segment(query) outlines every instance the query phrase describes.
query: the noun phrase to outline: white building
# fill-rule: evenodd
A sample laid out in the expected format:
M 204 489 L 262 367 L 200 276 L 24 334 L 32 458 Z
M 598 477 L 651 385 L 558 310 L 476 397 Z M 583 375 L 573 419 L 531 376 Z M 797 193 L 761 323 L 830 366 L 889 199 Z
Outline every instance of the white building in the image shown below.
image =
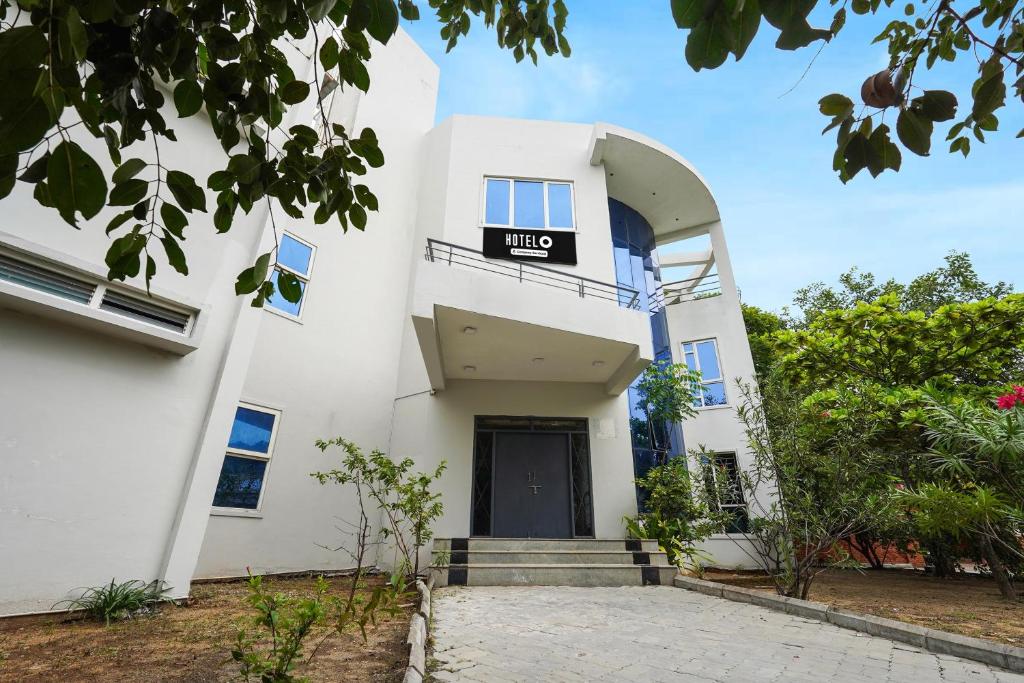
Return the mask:
M 734 378 L 752 378 L 753 368 L 717 205 L 700 174 L 675 152 L 639 134 L 618 127 L 458 116 L 434 126 L 438 69 L 403 32 L 372 58 L 370 95 L 337 90 L 330 103 L 330 118 L 355 131 L 372 124 L 388 162 L 368 177 L 381 206 L 363 233 L 279 217 L 281 266 L 297 272 L 306 284 L 301 304 L 273 303 L 261 311 L 233 293 L 234 278 L 276 239 L 265 207 L 238 217 L 230 233 L 217 235 L 210 215 L 194 214 L 187 232 L 190 276 L 160 270 L 148 300 L 141 282 L 107 283 L 103 214 L 77 232 L 36 203 L 23 184 L 3 203 L 0 248 L 0 615 L 45 610 L 77 588 L 132 578 L 167 580 L 174 596 L 187 595 L 192 578 L 348 567 L 348 556 L 322 548 L 339 543 L 336 524 L 355 510 L 342 488 L 320 486 L 308 473 L 334 466 L 313 441 L 338 436 L 415 461 L 422 471 L 449 462 L 440 484 L 446 511 L 436 530 L 440 537 L 525 536 L 624 538 L 623 516 L 636 514 L 635 469 L 649 466 L 652 454 L 631 433 L 631 383 L 656 357 L 698 363 L 707 382 L 698 417 L 671 431 L 675 452 L 702 444 L 746 464 L 749 457 L 735 413 Z M 178 145 L 164 145 L 164 164 L 204 178 L 224 162 L 218 145 L 201 116 L 177 121 Z M 707 544 L 719 564 L 738 565 L 746 559 L 725 535 Z M 291 109 L 292 122 L 312 121 L 312 101 Z M 482 257 L 486 233 L 490 250 L 542 262 Z M 661 269 L 683 269 L 679 284 L 662 283 Z M 295 71 L 313 75 L 312 64 L 296 52 Z M 683 239 L 699 243 L 696 253 L 669 246 Z M 521 498 L 529 478 L 534 495 Z

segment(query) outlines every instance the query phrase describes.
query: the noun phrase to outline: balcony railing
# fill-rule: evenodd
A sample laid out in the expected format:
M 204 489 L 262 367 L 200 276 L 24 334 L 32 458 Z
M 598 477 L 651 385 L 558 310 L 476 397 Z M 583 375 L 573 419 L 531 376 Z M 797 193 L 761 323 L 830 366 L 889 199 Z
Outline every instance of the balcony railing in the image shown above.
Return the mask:
M 716 273 L 707 275 L 663 284 L 656 294 L 650 297 L 650 305 L 652 310 L 665 306 L 693 300 L 715 296 L 721 293 L 720 280 Z
M 639 292 L 635 289 L 625 286 L 606 283 L 521 261 L 492 260 L 484 257 L 482 252 L 457 245 L 433 239 L 428 239 L 425 258 L 430 262 L 461 266 L 480 270 L 511 278 L 523 282 L 538 284 L 573 293 L 582 298 L 589 297 L 609 301 L 634 310 L 640 310 Z

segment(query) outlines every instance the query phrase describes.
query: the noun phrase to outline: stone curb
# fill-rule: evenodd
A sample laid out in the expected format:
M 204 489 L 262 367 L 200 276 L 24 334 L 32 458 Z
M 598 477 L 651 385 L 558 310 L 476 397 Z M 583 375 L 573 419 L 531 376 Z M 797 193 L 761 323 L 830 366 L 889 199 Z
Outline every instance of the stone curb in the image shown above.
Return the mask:
M 410 646 L 409 661 L 402 683 L 422 683 L 426 672 L 426 647 L 431 607 L 431 587 L 433 583 L 432 576 L 425 585 L 423 581 L 417 580 L 416 587 L 420 597 L 420 602 L 418 612 L 412 616 L 406 643 Z
M 909 644 L 937 654 L 950 655 L 977 661 L 1019 673 L 1024 673 L 1024 649 L 928 628 L 876 616 L 849 611 L 821 603 L 775 595 L 762 591 L 731 586 L 684 576 L 676 576 L 673 582 L 675 586 L 712 596 L 756 605 L 784 612 L 796 616 L 826 622 L 841 627 Z

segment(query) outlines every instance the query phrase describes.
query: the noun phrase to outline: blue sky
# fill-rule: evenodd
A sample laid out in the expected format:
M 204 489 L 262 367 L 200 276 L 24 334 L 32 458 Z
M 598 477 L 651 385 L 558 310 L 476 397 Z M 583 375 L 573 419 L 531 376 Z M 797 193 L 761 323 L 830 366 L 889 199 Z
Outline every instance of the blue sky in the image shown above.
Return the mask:
M 741 62 L 730 61 L 715 71 L 692 72 L 683 57 L 685 34 L 673 26 L 668 0 L 571 0 L 568 35 L 573 48 L 572 58 L 542 58 L 539 68 L 497 49 L 495 38 L 479 23 L 448 56 L 425 2 L 422 21 L 404 26 L 442 69 L 437 120 L 459 113 L 588 122 L 605 121 L 637 130 L 670 145 L 697 166 L 709 182 L 721 209 L 737 279 L 745 302 L 776 309 L 790 302 L 794 289 L 816 280 L 831 281 L 854 264 L 879 276 L 907 280 L 939 265 L 950 249 L 969 251 L 982 278 L 1024 284 L 1019 265 L 1024 254 L 1024 141 L 1013 138 L 1024 125 L 1024 108 L 1013 102 L 1000 115 L 1000 131 L 975 144 L 968 159 L 946 152 L 945 124 L 936 130 L 931 158 L 919 158 L 904 150 L 902 171 L 873 179 L 865 171 L 844 187 L 830 170 L 835 138 L 819 135 L 827 120 L 817 112 L 817 99 L 831 91 L 855 95 L 865 77 L 887 66 L 886 45 L 870 43 L 890 17 L 850 17 L 843 32 L 823 50 L 805 78 L 788 95 L 814 56 L 817 46 L 790 53 L 773 48 L 778 32 L 764 24 Z M 919 72 L 914 81 L 924 88 L 951 89 L 965 106 L 977 64 L 961 58 L 961 63 Z M 829 25 L 833 9 L 825 4 L 811 16 L 820 27 Z

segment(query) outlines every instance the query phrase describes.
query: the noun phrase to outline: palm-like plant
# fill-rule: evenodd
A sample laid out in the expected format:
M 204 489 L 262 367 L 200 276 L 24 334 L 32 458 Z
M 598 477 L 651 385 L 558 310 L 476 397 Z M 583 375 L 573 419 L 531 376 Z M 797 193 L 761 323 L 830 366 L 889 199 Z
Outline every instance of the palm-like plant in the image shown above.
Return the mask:
M 1012 567 L 1024 565 L 1024 550 L 1020 541 L 1024 535 L 1024 389 L 1018 388 L 1015 401 L 1000 399 L 999 408 L 968 401 L 950 402 L 935 391 L 929 391 L 925 398 L 925 422 L 933 456 L 935 480 L 899 494 L 913 511 L 916 523 L 924 533 L 951 533 L 972 542 L 985 560 L 1004 597 L 1016 600 L 1017 594 L 1013 582 Z

